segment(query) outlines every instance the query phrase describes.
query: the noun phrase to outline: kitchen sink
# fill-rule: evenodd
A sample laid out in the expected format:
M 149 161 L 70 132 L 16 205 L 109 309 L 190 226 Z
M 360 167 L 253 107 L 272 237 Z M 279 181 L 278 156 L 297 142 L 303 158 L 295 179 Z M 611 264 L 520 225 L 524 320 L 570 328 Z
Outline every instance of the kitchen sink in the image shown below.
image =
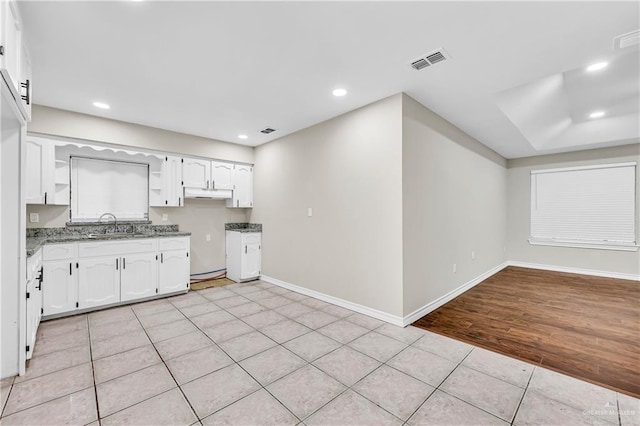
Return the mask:
M 96 234 L 87 234 L 86 237 L 90 239 L 104 239 L 115 238 L 113 239 L 119 238 L 136 237 L 145 236 L 145 233 L 133 232 L 114 232 L 116 233 Z

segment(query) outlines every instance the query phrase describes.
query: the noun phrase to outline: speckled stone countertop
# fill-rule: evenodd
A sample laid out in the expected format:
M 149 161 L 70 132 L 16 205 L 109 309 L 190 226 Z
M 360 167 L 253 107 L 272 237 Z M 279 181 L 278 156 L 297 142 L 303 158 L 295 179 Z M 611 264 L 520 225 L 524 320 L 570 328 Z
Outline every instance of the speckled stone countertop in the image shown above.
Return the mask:
M 179 231 L 178 225 L 152 225 L 148 223 L 140 224 L 127 223 L 123 224 L 119 223 L 116 230 L 113 224 L 87 224 L 79 225 L 75 224 L 71 227 L 59 228 L 27 228 L 26 249 L 27 257 L 32 256 L 42 245 L 51 244 L 73 242 L 102 241 L 148 238 L 155 238 L 185 236 L 190 236 L 192 233 Z
M 248 223 L 225 223 L 225 231 L 231 231 L 247 233 L 252 232 L 262 232 L 262 224 Z

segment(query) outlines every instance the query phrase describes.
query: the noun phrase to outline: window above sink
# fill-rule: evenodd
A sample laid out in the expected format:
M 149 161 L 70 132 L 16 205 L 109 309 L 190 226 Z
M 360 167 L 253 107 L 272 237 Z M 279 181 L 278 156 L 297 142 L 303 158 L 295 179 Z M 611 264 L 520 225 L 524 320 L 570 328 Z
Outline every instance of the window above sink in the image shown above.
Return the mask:
M 101 217 L 106 213 L 112 213 L 118 221 L 148 221 L 149 215 L 149 168 L 149 164 L 71 156 L 70 161 L 71 202 L 70 219 L 71 223 L 86 222 L 99 222 Z M 110 223 L 115 221 L 111 215 L 103 218 L 103 223 Z

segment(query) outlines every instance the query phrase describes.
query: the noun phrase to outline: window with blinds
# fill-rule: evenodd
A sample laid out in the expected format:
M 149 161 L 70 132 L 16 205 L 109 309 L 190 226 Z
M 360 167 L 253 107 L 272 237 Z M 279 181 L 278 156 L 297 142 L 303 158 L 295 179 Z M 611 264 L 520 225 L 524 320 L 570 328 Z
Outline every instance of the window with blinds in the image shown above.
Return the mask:
M 531 171 L 531 235 L 530 244 L 588 247 L 625 250 L 637 250 L 636 239 L 636 187 L 636 163 L 620 163 L 614 164 L 558 169 L 536 170 Z
M 97 221 L 103 213 L 112 213 L 120 220 L 148 220 L 149 205 L 148 200 L 148 164 L 79 157 L 71 157 L 71 222 Z

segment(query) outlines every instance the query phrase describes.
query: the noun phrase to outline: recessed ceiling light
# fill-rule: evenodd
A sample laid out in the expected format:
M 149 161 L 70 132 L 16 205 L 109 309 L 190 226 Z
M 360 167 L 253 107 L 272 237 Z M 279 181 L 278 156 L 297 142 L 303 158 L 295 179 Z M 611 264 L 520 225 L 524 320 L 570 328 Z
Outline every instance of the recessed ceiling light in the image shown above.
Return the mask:
M 239 136 L 238 134 L 238 138 L 241 139 L 248 139 L 248 136 L 244 134 L 240 134 Z
M 340 88 L 333 90 L 332 94 L 337 97 L 341 97 L 346 95 L 347 93 L 348 92 L 344 89 Z
M 600 118 L 604 116 L 605 114 L 605 112 L 603 111 L 595 111 L 588 116 L 593 119 L 598 118 Z
M 101 109 L 110 109 L 110 105 L 107 104 L 102 102 L 93 102 L 93 106 L 94 106 Z
M 600 70 L 607 67 L 609 63 L 605 62 L 598 62 L 600 63 L 595 63 L 587 67 L 587 71 L 595 71 Z

